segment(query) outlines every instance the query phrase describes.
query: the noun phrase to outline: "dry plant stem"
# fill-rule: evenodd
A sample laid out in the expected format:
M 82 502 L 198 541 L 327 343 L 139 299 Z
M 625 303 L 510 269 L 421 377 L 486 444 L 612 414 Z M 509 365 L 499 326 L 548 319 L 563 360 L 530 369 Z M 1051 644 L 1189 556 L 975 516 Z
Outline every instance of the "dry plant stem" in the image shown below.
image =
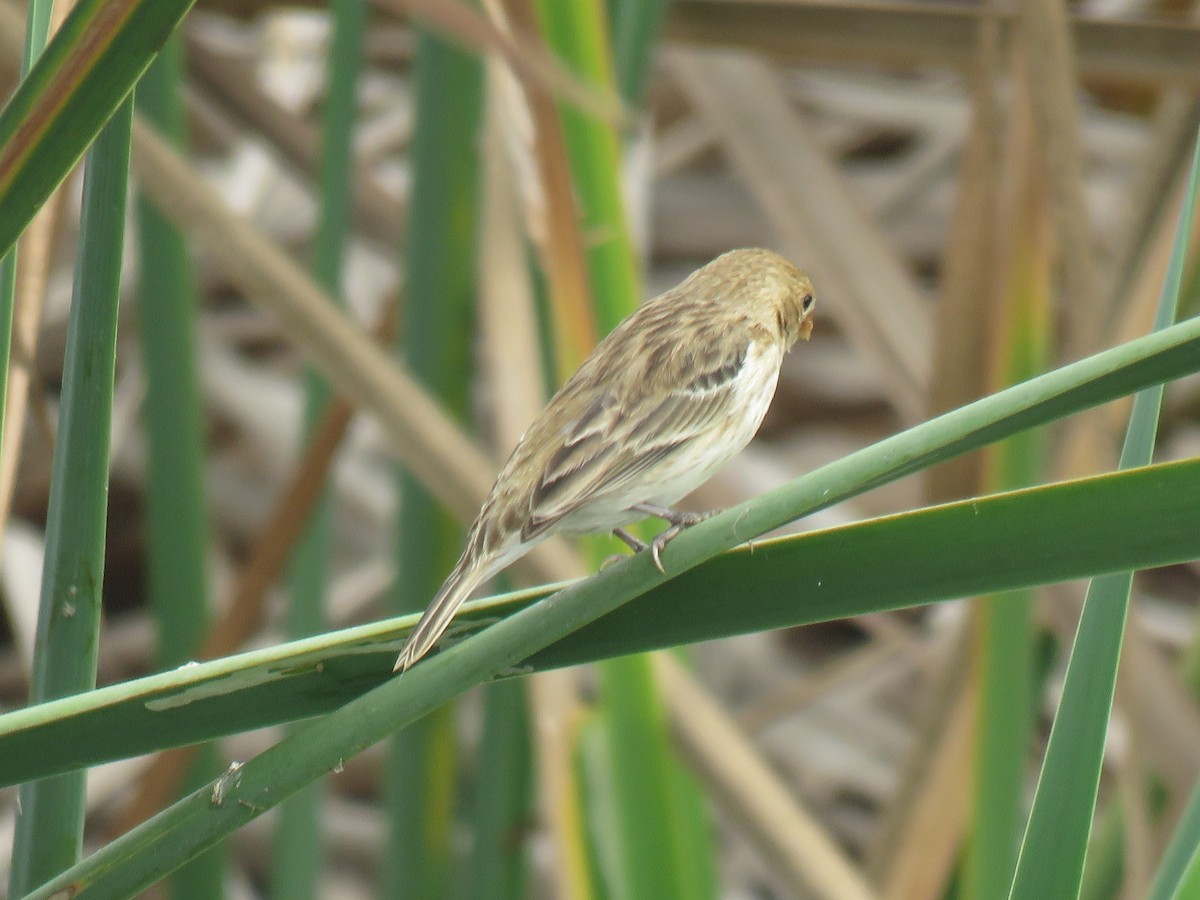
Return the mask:
M 536 764 L 536 800 L 540 820 L 547 829 L 554 851 L 550 866 L 555 895 L 584 899 L 594 894 L 588 881 L 587 844 L 583 834 L 583 819 L 574 762 L 581 714 L 574 670 L 568 669 L 562 672 L 537 673 L 528 679 L 527 688 L 531 711 L 532 739 Z
M 946 668 L 933 695 L 944 699 L 923 729 L 917 745 L 937 748 L 932 758 L 919 753 L 910 759 L 899 800 L 889 812 L 873 868 L 892 897 L 919 897 L 926 885 L 946 885 L 969 821 L 970 781 L 974 760 L 973 732 L 958 734 L 966 715 L 961 707 L 977 704 L 978 671 L 968 664 L 968 640 L 965 632 L 958 646 L 960 652 Z M 971 235 L 975 252 L 986 254 L 971 274 L 980 279 L 974 286 L 978 304 L 973 311 L 985 320 L 970 327 L 974 336 L 976 394 L 983 394 L 993 387 L 991 367 L 978 364 L 979 356 L 997 352 L 1002 343 L 1004 323 L 997 317 L 1009 292 L 1009 273 L 1019 250 L 1017 225 L 1027 218 L 1031 192 L 1027 162 L 1031 143 L 1029 121 L 1019 97 L 1003 128 L 988 84 L 1000 60 L 994 35 L 983 34 L 982 45 L 996 53 L 982 60 L 976 84 L 973 130 L 986 127 L 988 133 L 973 136 L 983 159 L 974 162 L 992 164 L 990 171 L 973 175 L 990 181 L 987 188 L 976 188 L 989 199 L 991 214 L 979 215 L 978 233 Z M 987 456 L 981 453 L 971 481 L 963 480 L 953 488 L 969 495 L 982 489 Z M 935 384 L 957 377 L 960 373 L 937 371 Z M 947 273 L 965 280 L 968 272 Z M 951 487 L 934 485 L 931 494 Z M 939 816 L 930 812 L 947 803 Z M 959 283 L 956 288 L 970 291 L 970 285 Z M 1005 146 L 998 146 L 1002 134 Z
M 1080 113 L 1077 100 L 1078 80 L 1066 5 L 1056 0 L 1019 0 L 1017 7 L 1020 26 L 1019 37 L 1038 147 L 1042 158 L 1045 185 L 1053 221 L 1064 290 L 1062 297 L 1067 325 L 1066 352 L 1069 359 L 1079 358 L 1097 349 L 1103 317 L 1103 301 L 1086 206 Z
M 276 315 L 288 336 L 343 396 L 378 419 L 397 457 L 457 517 L 468 522 L 476 513 L 494 478 L 495 466 L 459 429 L 428 394 L 340 310 L 323 290 L 272 241 L 238 215 L 147 125 L 135 114 L 133 134 L 133 164 L 142 188 L 168 219 L 208 253 L 224 274 L 261 308 Z M 513 567 L 545 581 L 570 580 L 579 570 L 575 564 L 563 564 L 569 549 L 561 540 L 550 539 Z
M 659 180 L 681 169 L 715 144 L 717 139 L 716 131 L 703 117 L 691 115 L 673 124 L 662 128 L 656 133 L 653 167 L 653 178 Z
M 557 108 L 552 96 L 537 85 L 526 83 L 522 87 L 532 132 L 532 153 L 540 183 L 538 195 L 544 205 L 544 215 L 540 216 L 526 203 L 528 233 L 535 239 L 554 301 L 554 308 L 563 314 L 555 317 L 555 329 L 566 358 L 576 364 L 586 357 L 598 340 L 588 277 L 585 246 L 574 201 L 574 189 Z M 537 33 L 536 11 L 532 0 L 502 0 L 512 26 L 530 34 Z
M 753 736 L 786 716 L 792 715 L 821 698 L 833 694 L 844 685 L 859 682 L 870 673 L 899 654 L 899 649 L 882 640 L 876 640 L 864 648 L 845 654 L 813 671 L 791 681 L 771 694 L 751 701 L 735 715 L 738 727 Z
M 1151 330 L 1163 278 L 1169 260 L 1179 208 L 1183 197 L 1186 169 L 1180 168 L 1167 202 L 1163 203 L 1146 239 L 1136 270 L 1127 276 L 1130 286 L 1128 294 L 1123 300 L 1119 316 L 1103 333 L 1100 340 L 1107 347 L 1146 334 Z M 1128 419 L 1132 398 L 1123 399 L 1071 418 L 1055 470 L 1065 477 L 1075 477 L 1110 469 Z M 1194 253 L 1200 236 L 1200 231 L 1192 236 L 1189 252 Z
M 1177 673 L 1150 639 L 1141 625 L 1140 615 L 1131 615 L 1123 648 L 1123 662 L 1117 683 L 1131 699 L 1125 708 L 1132 730 L 1145 736 L 1141 749 L 1147 765 L 1164 780 L 1175 796 L 1186 796 L 1200 776 L 1200 714 L 1189 691 L 1180 681 Z
M 766 64 L 740 54 L 672 50 L 665 57 L 679 87 L 718 131 L 720 142 L 777 231 L 787 253 L 811 273 L 823 296 L 836 305 L 832 312 L 856 348 L 879 369 L 890 400 L 907 423 L 925 419 L 932 338 L 927 307 L 912 280 L 872 222 L 867 219 L 851 195 L 843 177 L 793 109 L 776 75 Z
M 52 238 L 62 196 L 61 189 L 55 192 L 34 218 L 20 241 L 13 317 L 12 350 L 8 384 L 8 399 L 4 410 L 3 445 L 0 449 L 0 533 L 4 533 L 10 513 L 33 375 L 33 368 L 37 353 L 37 342 L 47 279 Z
M 493 390 L 494 432 L 498 447 L 512 448 L 545 404 L 534 296 L 520 236 L 515 171 L 503 136 L 504 117 L 513 113 L 506 105 L 499 79 L 512 77 L 500 60 L 491 59 L 488 66 L 480 244 L 480 323 L 483 336 L 483 358 Z M 575 674 L 569 670 L 537 674 L 527 679 L 537 770 L 536 791 L 540 822 L 548 829 L 552 846 L 550 879 L 556 896 L 584 898 L 590 895 L 586 860 L 582 858 L 580 799 L 573 775 L 573 746 L 578 717 Z
M 293 166 L 310 180 L 316 177 L 320 154 L 320 134 L 312 124 L 296 116 L 275 101 L 259 87 L 249 66 L 234 61 L 195 40 L 188 44 L 188 64 L 200 84 L 206 86 L 218 100 L 219 105 L 252 131 L 259 133 Z M 372 239 L 388 247 L 398 246 L 403 240 L 405 218 L 404 205 L 367 170 L 359 169 L 354 178 L 354 204 L 356 225 Z
M 1175 797 L 1183 802 L 1200 775 L 1200 712 L 1196 711 L 1193 694 L 1179 680 L 1178 673 L 1146 635 L 1139 617 L 1132 617 L 1123 655 L 1124 661 L 1118 685 L 1128 681 L 1128 695 L 1135 699 L 1125 708 L 1126 718 L 1134 732 L 1144 735 L 1143 754 L 1147 765 L 1166 782 Z
M 713 700 L 703 692 L 666 653 L 654 654 L 655 671 L 669 702 L 670 724 L 689 763 L 714 790 L 720 803 L 750 832 L 754 842 L 797 895 L 822 897 L 831 900 L 867 900 L 877 895 L 820 826 L 791 795 L 788 788 L 750 746 L 748 741 Z
M 1168 200 L 1179 190 L 1189 166 L 1200 116 L 1200 105 L 1194 96 L 1172 88 L 1163 94 L 1150 121 L 1150 132 L 1145 154 L 1141 157 L 1128 189 L 1124 218 L 1117 233 L 1113 255 L 1115 260 L 1110 291 L 1105 299 L 1104 332 L 1110 333 L 1125 304 L 1133 279 L 1141 269 L 1150 236 L 1160 231 L 1166 222 L 1173 231 L 1174 222 L 1162 213 L 1169 205 Z
M 975 731 L 976 705 L 971 684 L 964 680 L 958 684 L 945 725 L 933 747 L 928 768 L 930 775 L 909 811 L 906 829 L 886 872 L 879 880 L 884 886 L 883 897 L 887 900 L 921 900 L 938 896 L 943 892 L 958 859 L 962 838 L 968 823 L 968 798 L 970 794 L 972 742 Z
M 12 504 L 27 412 L 32 399 L 39 424 L 44 428 L 48 420 L 39 396 L 30 396 L 39 333 L 54 234 L 64 192 L 61 187 L 54 191 L 30 224 L 20 240 L 15 287 L 10 359 L 0 454 L 0 536 L 6 532 Z M 9 42 L 4 55 L 15 65 L 23 53 L 22 36 L 26 29 L 15 27 L 2 38 Z M 74 2 L 60 2 L 52 8 L 49 34 L 53 36 Z M 33 647 L 33 634 L 21 635 L 20 645 Z M 24 616 L 14 616 L 9 619 L 14 624 L 25 620 Z M 54 433 L 52 425 L 49 430 L 52 446 Z
M 510 163 L 502 133 L 502 118 L 510 112 L 497 94 L 497 63 L 490 61 L 488 69 L 486 129 L 484 143 L 483 225 L 480 230 L 480 257 L 479 317 L 482 336 L 482 359 L 487 371 L 487 383 L 495 386 L 489 397 L 494 414 L 493 431 L 498 448 L 515 447 L 528 424 L 534 420 L 545 404 L 533 289 L 520 238 L 514 168 Z
M 874 639 L 893 648 L 906 658 L 915 666 L 920 664 L 922 653 L 915 645 L 915 633 L 898 615 L 888 612 L 857 615 L 851 621 Z
M 1011 51 L 1005 61 L 1012 75 L 1013 90 L 1002 133 L 997 180 L 997 201 L 994 232 L 996 254 L 990 280 L 984 287 L 988 295 L 988 310 L 993 319 L 990 340 L 985 351 L 991 355 L 986 364 L 987 390 L 992 391 L 1004 387 L 1009 376 L 1004 370 L 1006 362 L 1002 355 L 1014 338 L 1007 331 L 1011 326 L 1007 309 L 1015 288 L 1034 281 L 1034 275 L 1023 271 L 1027 269 L 1039 274 L 1050 269 L 1051 243 L 1050 211 L 1044 183 L 1045 174 L 1036 164 L 1038 151 L 1030 92 L 1033 87 L 1023 72 L 1024 59 Z M 994 447 L 986 452 L 985 459 L 990 460 L 996 452 Z M 985 486 L 990 475 L 984 471 Z
M 968 819 L 976 710 L 974 681 L 968 662 L 967 617 L 938 656 L 942 663 L 933 669 L 934 678 L 914 745 L 915 749 L 905 766 L 896 799 L 887 811 L 880 833 L 869 855 L 873 880 L 882 887 L 883 895 L 890 900 L 920 900 L 938 895 L 952 876 Z
M 953 217 L 949 232 L 936 326 L 930 407 L 935 414 L 986 394 L 985 368 L 978 364 L 979 349 L 991 344 L 989 307 L 993 296 L 985 287 L 995 283 L 997 221 L 995 215 L 980 211 L 996 210 L 998 189 L 995 177 L 999 158 L 1000 113 L 994 89 L 999 53 L 994 4 L 988 4 L 979 23 L 979 57 L 972 71 L 972 118 L 965 144 Z M 924 723 L 904 770 L 899 794 L 886 813 L 881 835 L 872 853 L 872 869 L 888 900 L 915 900 L 936 895 L 948 881 L 967 825 L 975 709 L 973 689 L 966 675 L 965 635 L 961 636 L 950 664 L 939 673 L 934 694 L 941 701 Z M 928 498 L 933 502 L 979 493 L 982 477 L 981 454 L 970 454 L 930 470 L 925 483 Z
M 979 8 L 978 4 L 876 3 L 848 4 L 826 0 L 673 0 L 665 25 L 665 39 L 676 43 L 739 48 L 771 57 L 780 62 L 808 66 L 856 63 L 877 67 L 949 67 L 969 72 L 975 61 Z M 1080 69 L 1084 76 L 1155 84 L 1170 83 L 1194 89 L 1200 77 L 1200 27 L 1174 19 L 1095 18 L 1084 15 L 1070 18 L 1070 31 L 1078 49 Z M 1006 11 L 1000 18 L 1001 48 L 1008 49 L 1014 39 L 1014 14 Z
M 634 118 L 614 92 L 583 81 L 570 71 L 535 38 L 519 30 L 510 36 L 498 28 L 484 16 L 460 0 L 373 0 L 376 7 L 403 17 L 412 16 L 444 34 L 452 40 L 484 53 L 492 52 L 501 56 L 521 78 L 536 89 L 541 88 L 576 106 L 582 111 L 608 122 L 620 125 L 633 122 Z
M 1121 803 L 1124 843 L 1122 896 L 1132 899 L 1147 896 L 1154 874 L 1154 860 L 1161 858 L 1162 847 L 1153 847 L 1151 815 L 1148 805 L 1148 784 L 1142 767 L 1141 738 L 1135 728 L 1131 729 L 1124 761 L 1118 774 L 1117 795 Z M 1117 709 L 1125 706 L 1122 690 L 1118 681 Z
M 334 306 L 327 294 L 273 243 L 235 214 L 150 127 L 135 119 L 133 142 L 134 167 L 143 188 L 168 218 L 222 264 L 224 272 L 257 304 L 277 314 L 295 343 L 326 376 L 335 389 L 378 417 L 401 461 L 454 513 L 464 519 L 473 516 L 491 481 L 492 463 L 461 434 L 432 398 L 411 379 L 378 346 Z
M 889 66 L 947 68 L 968 72 L 973 65 L 979 12 L 976 4 L 934 4 L 915 2 L 849 4 L 827 0 L 671 0 L 663 28 L 667 43 L 733 47 L 768 56 L 779 62 L 812 66 L 855 63 L 877 68 Z M 1200 26 L 1173 18 L 1099 18 L 1083 12 L 1069 17 L 1081 76 L 1159 86 L 1168 84 L 1194 90 L 1200 83 Z M 258 0 L 210 0 L 205 6 L 245 17 L 258 14 L 262 5 Z M 1001 44 L 1007 48 L 1013 33 L 1013 13 L 1001 16 Z M 317 0 L 297 0 L 296 5 L 323 7 Z
M 933 351 L 933 376 L 930 386 L 930 413 L 938 414 L 976 399 L 986 393 L 985 370 L 978 363 L 979 348 L 988 346 L 989 296 L 980 286 L 993 283 L 996 220 L 992 212 L 997 206 L 997 185 L 993 175 L 998 169 L 1000 118 L 995 89 L 998 36 L 993 4 L 988 4 L 979 23 L 979 61 L 972 73 L 971 123 L 966 137 L 953 212 L 947 232 Z M 960 456 L 928 471 L 925 481 L 927 499 L 934 503 L 977 494 L 981 481 L 980 454 Z

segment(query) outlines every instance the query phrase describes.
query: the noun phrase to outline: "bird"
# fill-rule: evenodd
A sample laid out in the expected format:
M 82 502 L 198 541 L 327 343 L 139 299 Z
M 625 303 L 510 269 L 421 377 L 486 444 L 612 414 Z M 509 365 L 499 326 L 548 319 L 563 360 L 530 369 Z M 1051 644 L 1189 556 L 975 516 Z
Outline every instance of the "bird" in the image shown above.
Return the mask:
M 550 536 L 611 532 L 637 552 L 649 549 L 655 566 L 664 574 L 660 553 L 670 539 L 712 513 L 679 512 L 671 506 L 708 480 L 754 437 L 774 396 L 782 360 L 798 339 L 809 340 L 813 325 L 814 295 L 810 279 L 785 257 L 763 248 L 728 251 L 700 268 L 675 287 L 640 305 L 601 341 L 553 397 L 517 443 L 470 528 L 462 554 L 407 639 L 393 671 L 405 672 L 432 649 L 462 604 L 476 588 Z M 670 525 L 647 546 L 623 527 L 648 516 L 664 519 Z

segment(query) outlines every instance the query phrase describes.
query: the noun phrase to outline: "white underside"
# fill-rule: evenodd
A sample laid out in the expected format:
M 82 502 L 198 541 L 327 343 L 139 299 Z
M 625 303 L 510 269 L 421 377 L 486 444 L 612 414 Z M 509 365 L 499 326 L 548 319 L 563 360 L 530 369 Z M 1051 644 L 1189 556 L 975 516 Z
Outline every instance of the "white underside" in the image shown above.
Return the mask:
M 642 513 L 628 511 L 633 505 L 646 504 L 669 507 L 706 482 L 748 444 L 756 433 L 773 399 L 782 355 L 778 347 L 761 348 L 752 343 L 747 360 L 734 384 L 744 414 L 727 423 L 727 430 L 718 440 L 694 442 L 646 473 L 646 480 L 638 482 L 635 492 L 585 504 L 561 522 L 554 531 L 567 534 L 583 534 L 609 530 L 646 518 Z

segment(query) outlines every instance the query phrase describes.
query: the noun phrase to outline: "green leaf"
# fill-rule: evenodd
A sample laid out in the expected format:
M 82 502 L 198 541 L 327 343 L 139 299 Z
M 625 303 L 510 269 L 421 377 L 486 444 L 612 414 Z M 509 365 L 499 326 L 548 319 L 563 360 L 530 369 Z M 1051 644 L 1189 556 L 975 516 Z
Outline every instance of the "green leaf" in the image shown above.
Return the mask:
M 67 338 L 59 430 L 55 449 L 46 532 L 47 538 L 30 696 L 34 703 L 88 691 L 95 686 L 105 549 L 111 416 L 132 113 L 132 103 L 124 105 L 90 155 L 86 168 L 79 254 Z M 85 772 L 75 772 L 21 786 L 9 894 L 19 897 L 75 862 L 81 852 L 85 801 Z
M 407 369 L 460 421 L 468 416 L 470 389 L 472 317 L 475 297 L 475 240 L 478 199 L 478 163 L 476 151 L 481 123 L 482 69 L 479 59 L 424 29 L 418 35 L 415 75 L 416 110 L 411 157 L 413 186 L 409 206 L 409 225 L 405 259 L 407 276 L 402 349 Z M 458 765 L 453 713 L 442 709 L 396 734 L 389 754 L 386 795 L 391 828 L 384 870 L 385 895 L 432 900 L 446 896 L 453 876 L 452 834 Z M 397 557 L 398 580 L 394 588 L 394 611 L 420 610 L 434 594 L 462 548 L 462 528 L 412 472 L 400 472 Z
M 364 652 L 392 653 L 411 618 L 401 623 L 376 623 L 361 630 L 330 635 L 110 687 L 52 708 L 31 708 L 0 716 L 0 772 L 16 782 L 32 777 L 29 772 L 49 773 L 103 760 L 324 712 L 379 681 L 378 662 L 360 658 Z M 681 571 L 684 552 L 694 562 L 802 514 L 1019 430 L 1188 372 L 1200 365 L 1200 321 L 1188 321 L 1078 362 L 945 415 L 836 462 L 683 533 L 664 554 L 672 571 Z M 697 607 L 686 593 L 677 593 L 678 580 L 658 587 L 646 601 L 539 654 L 535 664 L 558 665 L 734 633 L 860 612 L 863 598 L 821 611 L 816 605 L 834 595 L 819 590 L 805 601 L 811 618 L 797 619 L 790 603 L 775 596 L 733 608 L 718 592 L 712 608 Z M 1179 545 L 1182 535 L 1163 534 L 1176 556 L 1156 556 L 1154 546 L 1132 555 L 1133 541 L 1149 531 L 1125 532 L 1122 523 L 1103 524 L 1085 518 L 1064 521 L 1063 541 L 1087 534 L 1101 544 L 1070 544 L 1076 555 L 1038 558 L 1039 545 L 1030 548 L 1028 579 L 1003 567 L 983 578 L 974 570 L 952 578 L 936 570 L 928 572 L 944 598 L 1075 577 L 1104 570 L 1104 560 L 1116 560 L 1115 570 L 1187 558 L 1189 544 Z M 121 727 L 59 733 L 54 739 L 26 744 L 30 729 L 52 726 L 60 715 L 100 711 L 110 704 L 124 705 Z M 504 600 L 470 603 L 455 629 L 460 635 L 495 619 Z M 928 583 L 919 591 L 901 591 L 888 570 L 880 586 L 898 606 L 935 598 Z M 1109 498 L 1137 505 L 1142 500 L 1136 493 L 1121 492 Z M 1027 543 L 1030 533 L 1017 531 L 1004 539 Z M 930 564 L 951 565 L 941 552 L 930 557 Z M 669 605 L 673 595 L 687 614 L 678 616 Z M 1046 513 L 1060 517 L 1069 511 L 1050 506 Z M 332 649 L 347 640 L 352 642 L 341 655 Z M 918 557 L 899 560 L 906 572 Z M 919 539 L 906 550 L 921 550 Z M 858 579 L 869 572 L 856 566 Z M 1093 568 L 1076 568 L 1085 559 Z M 525 593 L 526 603 L 540 593 Z M 953 507 L 937 515 L 955 515 Z
M 144 198 L 137 206 L 140 277 L 137 321 L 146 387 L 142 421 L 147 444 L 145 495 L 148 589 L 157 631 L 157 667 L 174 667 L 194 657 L 208 629 L 208 576 L 209 523 L 203 489 L 204 446 L 204 411 L 200 396 L 195 335 L 196 296 L 193 272 L 185 237 Z M 177 148 L 186 145 L 187 120 L 181 93 L 184 65 L 182 46 L 177 36 L 168 41 L 137 87 L 136 106 Z M 220 896 L 226 872 L 221 853 L 214 852 L 193 860 L 174 875 L 170 889 L 174 900 Z M 216 776 L 225 767 L 218 746 L 202 748 L 190 766 L 189 789 Z
M 1039 900 L 1043 898 L 1078 898 L 1091 829 L 1133 578 L 1132 572 L 1119 572 L 1095 579 L 1089 587 L 1068 666 L 1058 711 L 1053 726 L 1010 894 L 1012 900 Z M 1178 306 L 1183 269 L 1200 181 L 1200 144 L 1198 140 L 1170 261 L 1156 316 L 1155 329 L 1166 329 L 1174 320 Z M 1119 465 L 1122 470 L 1147 465 L 1152 459 L 1163 389 L 1155 385 L 1136 396 Z
M 185 238 L 145 199 L 137 208 L 141 274 L 138 311 L 139 339 L 146 376 L 146 395 L 143 418 L 147 441 L 146 534 L 148 549 L 149 591 L 159 629 L 158 661 L 161 666 L 176 666 L 194 657 L 207 628 L 207 553 L 209 533 L 203 488 L 204 425 L 197 367 L 195 332 L 195 284 Z M 182 145 L 186 132 L 186 116 L 179 90 L 182 83 L 183 51 L 178 39 L 169 42 L 137 90 L 137 107 L 176 146 Z
M 195 793 L 110 845 L 55 884 L 98 885 L 105 893 L 128 893 L 143 887 L 351 756 L 473 685 L 522 663 L 558 663 L 728 634 L 1048 581 L 1173 562 L 1200 554 L 1200 461 L 1186 461 L 879 520 L 852 531 L 822 532 L 737 553 L 673 581 L 669 588 L 645 555 L 629 559 L 501 620 L 304 728 L 226 777 L 212 793 Z M 778 525 L 1017 431 L 1193 370 L 1200 365 L 1200 322 L 1186 322 L 1106 351 L 961 408 L 864 449 L 689 529 L 668 547 L 663 559 L 669 571 L 683 574 L 719 553 Z M 222 728 L 248 727 L 265 703 L 276 718 L 308 714 L 379 682 L 396 648 L 385 625 L 360 633 L 358 652 L 336 657 L 321 637 L 291 647 L 301 653 L 216 661 L 188 688 L 147 680 L 0 717 L 0 773 L 26 779 L 32 762 L 49 770 L 89 763 L 115 750 L 105 736 L 150 733 L 185 741 L 213 725 L 216 711 Z M 213 679 L 223 672 L 244 689 L 236 706 L 206 704 L 228 690 Z M 584 629 L 654 586 L 666 608 L 647 601 Z M 86 708 L 104 724 L 82 739 L 70 731 L 87 723 Z M 124 717 L 94 706 L 97 698 L 121 705 Z M 558 646 L 534 657 L 537 649 L 571 635 Z M 1126 511 L 1118 522 L 1107 512 L 1115 507 Z M 144 694 L 153 687 L 166 688 L 156 699 Z M 958 553 L 928 552 L 951 545 Z
M 628 102 L 639 105 L 642 101 L 649 75 L 652 70 L 653 56 L 668 6 L 668 0 L 610 0 L 609 7 L 613 45 L 614 67 L 622 96 Z
M 1024 818 L 1027 764 L 1035 717 L 1033 594 L 1029 589 L 980 599 L 975 608 L 975 666 L 977 674 L 977 720 L 973 754 L 973 794 L 970 806 L 969 837 L 959 886 L 963 900 L 1002 900 L 1015 868 Z M 993 384 L 1016 384 L 1043 372 L 1050 363 L 1055 316 L 1045 238 L 1031 225 L 1038 217 L 1031 172 L 1025 171 L 1012 182 L 1021 197 L 998 230 L 1015 229 L 1010 248 L 1002 256 L 1006 287 L 998 296 L 997 323 L 992 329 Z M 1005 490 L 1029 486 L 1044 480 L 1047 433 L 1031 429 L 990 448 L 982 490 Z
M 2 426 L 7 402 L 7 388 L 10 357 L 17 268 L 17 250 L 15 246 L 0 258 L 0 426 Z M 24 77 L 43 50 L 47 40 L 53 4 L 51 0 L 32 0 L 28 5 L 28 17 L 26 23 L 25 52 L 21 70 Z
M 625 870 L 621 879 L 626 889 L 608 891 L 614 897 L 680 898 L 697 896 L 687 893 L 691 848 L 682 840 L 680 803 L 673 790 L 675 773 L 679 763 L 672 752 L 665 717 L 650 656 L 642 654 L 604 661 L 598 672 L 604 704 L 598 712 L 608 752 L 601 757 L 611 768 L 612 795 L 608 800 L 620 826 L 611 830 L 617 850 L 614 861 Z
M 476 780 L 476 802 L 470 879 L 467 895 L 475 900 L 520 900 L 528 895 L 526 853 L 527 842 L 521 839 L 535 813 L 532 801 L 532 748 L 530 738 L 531 727 L 525 684 L 515 679 L 488 685 L 484 695 L 483 728 Z
M 1146 900 L 1183 900 L 1195 897 L 1196 893 L 1183 893 L 1186 887 L 1196 885 L 1197 861 L 1200 856 L 1200 783 L 1197 783 L 1163 856 Z
M 124 99 L 195 0 L 79 0 L 0 115 L 0 253 L 7 253 L 54 188 L 62 181 Z
M 1142 566 L 1164 565 L 1200 556 L 1199 461 L 1192 460 L 979 499 L 753 545 L 725 555 L 651 589 L 633 603 L 537 651 L 529 650 L 513 674 L 772 628 L 780 628 Z M 331 710 L 386 680 L 400 642 L 416 616 L 362 626 L 131 681 L 0 717 L 0 784 L 318 714 Z M 545 588 L 472 602 L 464 607 L 460 634 L 480 630 L 485 635 L 499 619 L 531 606 L 549 591 Z M 612 591 L 659 581 L 635 559 L 574 585 L 608 606 L 614 605 Z M 1131 511 L 1118 520 L 1106 513 L 1114 507 Z
M 676 580 L 681 591 L 671 593 L 672 641 L 721 600 L 728 608 L 761 597 L 776 623 L 787 605 L 793 624 L 936 598 L 943 589 L 952 596 L 1056 573 L 1055 578 L 1169 562 L 1200 554 L 1200 460 L 1191 460 L 973 501 L 824 532 L 738 553 Z M 418 719 L 471 686 L 515 667 L 546 643 L 574 633 L 593 654 L 598 640 L 581 626 L 611 612 L 662 580 L 647 557 L 634 557 L 518 611 L 318 719 L 225 776 L 211 788 L 195 793 L 112 843 L 32 896 L 46 897 L 65 889 L 106 896 L 134 893 L 391 732 Z M 725 514 L 703 533 L 687 532 L 685 544 L 669 556 L 691 568 L 717 549 L 717 536 L 747 512 L 742 507 Z M 326 671 L 342 662 L 319 650 L 280 666 L 279 660 L 258 670 L 258 688 L 320 667 Z M 395 644 L 379 645 L 379 629 L 373 643 L 358 646 L 368 666 L 358 668 L 359 684 L 377 682 L 381 671 L 390 668 Z M 167 717 L 187 723 L 188 691 L 150 701 Z M 826 490 L 839 497 L 844 493 L 829 469 L 822 471 L 831 489 L 811 484 L 804 506 L 818 505 Z M 0 750 L 1 770 L 22 756 L 11 733 Z M 1077 528 L 1084 545 L 1065 547 L 1046 538 Z M 956 542 L 959 553 L 935 555 L 924 564 L 931 535 L 944 547 Z M 241 699 L 245 707 L 258 706 L 264 697 L 252 688 Z M 763 619 L 741 622 L 725 633 L 760 627 Z M 1115 507 L 1128 512 L 1116 523 L 1105 513 Z M 211 686 L 201 684 L 189 695 L 199 701 Z M 706 590 L 710 592 L 706 610 L 694 609 Z M 50 746 L 54 735 L 45 732 L 37 747 Z M 636 637 L 662 640 L 663 629 Z M 921 579 L 938 567 L 935 585 Z M 124 707 L 145 709 L 145 697 Z M 918 547 L 908 541 L 912 534 L 925 538 Z M 728 602 L 735 587 L 739 604 Z M 109 717 L 105 732 L 117 730 Z

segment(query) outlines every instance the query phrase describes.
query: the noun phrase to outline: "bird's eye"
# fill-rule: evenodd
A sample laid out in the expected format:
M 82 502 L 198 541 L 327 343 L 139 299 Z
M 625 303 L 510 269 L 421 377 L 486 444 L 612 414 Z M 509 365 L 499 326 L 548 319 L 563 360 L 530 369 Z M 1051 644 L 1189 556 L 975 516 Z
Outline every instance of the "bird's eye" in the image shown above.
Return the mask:
M 802 309 L 804 313 L 808 313 L 812 309 L 814 302 L 814 297 L 811 293 L 804 296 L 802 302 Z

